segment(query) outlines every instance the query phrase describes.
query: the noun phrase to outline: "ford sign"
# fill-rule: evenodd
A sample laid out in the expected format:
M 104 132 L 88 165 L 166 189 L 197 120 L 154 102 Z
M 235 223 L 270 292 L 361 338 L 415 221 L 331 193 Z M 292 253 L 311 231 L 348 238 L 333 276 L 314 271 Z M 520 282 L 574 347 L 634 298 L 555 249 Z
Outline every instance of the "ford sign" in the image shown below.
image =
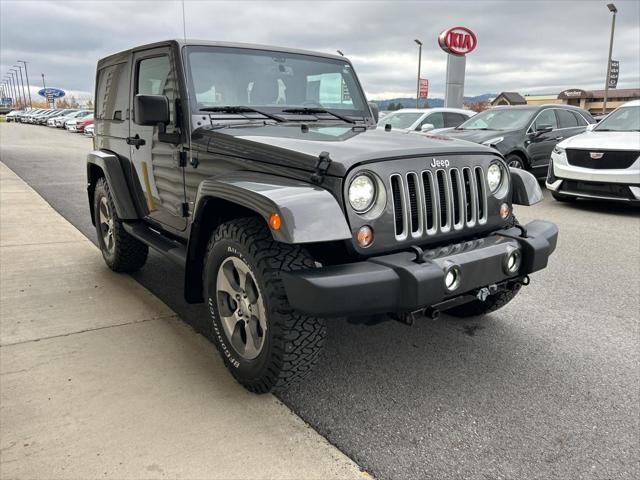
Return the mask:
M 49 88 L 44 88 L 39 90 L 38 93 L 40 96 L 47 98 L 60 98 L 65 96 L 65 92 L 63 90 L 55 88 L 51 88 L 47 87 Z
M 445 52 L 456 55 L 465 55 L 473 51 L 477 44 L 477 39 L 475 34 L 469 29 L 465 27 L 454 27 L 446 30 L 441 33 L 438 38 L 439 45 Z

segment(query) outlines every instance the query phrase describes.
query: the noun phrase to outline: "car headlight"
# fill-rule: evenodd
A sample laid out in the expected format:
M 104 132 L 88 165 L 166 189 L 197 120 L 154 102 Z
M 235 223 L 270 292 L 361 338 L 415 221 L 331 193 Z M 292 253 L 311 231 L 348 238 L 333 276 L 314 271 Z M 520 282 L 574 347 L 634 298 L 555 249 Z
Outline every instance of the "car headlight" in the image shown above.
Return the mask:
M 496 137 L 482 142 L 483 145 L 492 146 L 493 146 L 498 144 L 504 140 L 504 137 Z
M 565 148 L 560 147 L 556 145 L 553 150 L 553 153 L 560 155 L 564 154 L 565 152 Z
M 486 179 L 487 177 L 487 184 L 491 193 L 495 193 L 500 187 L 503 181 L 503 168 L 497 163 L 492 163 L 487 170 Z
M 371 208 L 376 198 L 376 183 L 371 176 L 364 174 L 358 174 L 351 182 L 348 192 L 349 203 L 354 210 L 358 213 L 364 213 Z

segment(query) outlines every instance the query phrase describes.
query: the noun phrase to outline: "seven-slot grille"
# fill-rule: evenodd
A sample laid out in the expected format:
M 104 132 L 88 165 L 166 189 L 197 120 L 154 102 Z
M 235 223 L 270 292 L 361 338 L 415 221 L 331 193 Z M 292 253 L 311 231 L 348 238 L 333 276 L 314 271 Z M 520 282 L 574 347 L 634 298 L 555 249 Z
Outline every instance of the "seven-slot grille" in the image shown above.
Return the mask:
M 411 237 L 415 238 L 468 228 L 487 223 L 487 198 L 484 172 L 481 167 L 465 167 L 460 169 L 454 168 L 447 170 L 424 171 L 420 173 L 410 172 L 405 175 L 391 174 L 390 179 L 395 225 L 395 234 L 398 241 Z

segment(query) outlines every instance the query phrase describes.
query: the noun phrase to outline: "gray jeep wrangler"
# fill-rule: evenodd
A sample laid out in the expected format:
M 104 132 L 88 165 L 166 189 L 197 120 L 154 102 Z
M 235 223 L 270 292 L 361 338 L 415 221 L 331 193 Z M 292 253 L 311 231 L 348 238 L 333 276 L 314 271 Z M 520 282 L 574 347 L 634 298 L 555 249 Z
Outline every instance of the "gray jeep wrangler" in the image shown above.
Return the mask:
M 435 318 L 441 310 L 455 316 L 481 315 L 506 305 L 529 280 L 528 274 L 544 268 L 556 245 L 557 228 L 544 220 L 520 226 L 513 215 L 512 204 L 530 205 L 542 199 L 538 183 L 528 172 L 508 168 L 501 154 L 489 147 L 433 135 L 409 135 L 376 126 L 377 107 L 368 103 L 351 63 L 342 57 L 291 49 L 229 43 L 166 41 L 131 49 L 100 60 L 97 65 L 94 149 L 87 158 L 88 196 L 101 250 L 107 265 L 116 272 L 134 272 L 145 264 L 150 246 L 184 267 L 184 296 L 189 303 L 207 303 L 213 338 L 227 367 L 241 384 L 255 393 L 284 388 L 308 374 L 318 358 L 325 340 L 325 318 L 386 313 L 409 324 L 422 313 Z

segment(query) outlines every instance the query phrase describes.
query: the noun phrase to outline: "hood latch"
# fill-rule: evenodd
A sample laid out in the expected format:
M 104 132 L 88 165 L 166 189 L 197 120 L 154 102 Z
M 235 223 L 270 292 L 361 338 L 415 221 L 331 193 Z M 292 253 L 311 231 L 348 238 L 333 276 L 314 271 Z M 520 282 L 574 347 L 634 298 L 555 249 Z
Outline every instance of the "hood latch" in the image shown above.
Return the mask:
M 329 152 L 323 151 L 318 155 L 318 159 L 315 166 L 315 172 L 311 176 L 311 181 L 316 184 L 322 184 L 325 176 L 332 162 Z

